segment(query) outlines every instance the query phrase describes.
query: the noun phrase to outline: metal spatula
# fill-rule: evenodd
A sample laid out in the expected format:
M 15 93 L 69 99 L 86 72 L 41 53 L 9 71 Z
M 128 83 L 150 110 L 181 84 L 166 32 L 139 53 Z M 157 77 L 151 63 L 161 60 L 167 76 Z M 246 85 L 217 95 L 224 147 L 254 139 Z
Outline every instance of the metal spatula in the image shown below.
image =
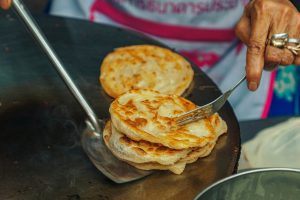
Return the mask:
M 12 5 L 17 14 L 24 23 L 43 50 L 46 54 L 61 77 L 73 95 L 82 107 L 86 113 L 88 117 L 87 123 L 87 127 L 83 134 L 81 139 L 83 148 L 86 153 L 95 166 L 106 176 L 113 181 L 117 183 L 123 183 L 128 182 L 139 179 L 151 173 L 150 171 L 139 170 L 115 158 L 105 145 L 102 138 L 102 133 L 104 121 L 98 119 L 96 115 L 87 102 L 69 75 L 66 71 L 62 63 L 57 55 L 26 7 L 21 0 L 13 0 Z

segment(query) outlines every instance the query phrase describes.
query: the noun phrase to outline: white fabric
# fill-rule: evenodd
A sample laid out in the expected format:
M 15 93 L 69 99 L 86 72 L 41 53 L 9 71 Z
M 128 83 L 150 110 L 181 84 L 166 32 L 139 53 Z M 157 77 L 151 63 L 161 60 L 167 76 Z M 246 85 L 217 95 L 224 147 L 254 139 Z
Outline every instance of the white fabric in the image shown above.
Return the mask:
M 153 1 L 151 6 L 151 1 L 147 0 L 134 0 L 111 0 L 112 4 L 114 4 L 120 8 L 124 11 L 131 14 L 136 17 L 144 19 L 162 22 L 175 25 L 181 24 L 185 26 L 197 27 L 218 28 L 224 28 L 233 27 L 236 22 L 236 16 L 240 16 L 242 13 L 244 5 L 243 1 L 237 0 L 168 0 L 159 0 Z
M 300 118 L 293 118 L 291 119 L 269 128 L 267 128 L 258 133 L 258 135 L 253 139 L 245 143 L 242 147 L 244 156 L 251 168 L 274 167 L 283 167 L 300 168 Z
M 232 29 L 242 14 L 246 0 L 172 0 L 111 0 L 110 3 L 119 9 L 132 15 L 138 17 L 156 22 L 184 26 L 196 27 L 201 28 Z M 251 92 L 246 89 L 246 85 L 241 86 L 234 92 L 230 98 L 230 102 L 239 120 L 253 119 L 261 117 L 266 102 L 270 80 L 270 73 L 264 72 L 260 88 L 255 92 Z M 241 52 L 238 54 L 236 48 L 233 48 L 222 61 L 213 66 L 208 66 L 204 65 L 202 69 L 208 74 L 223 91 L 227 90 L 239 80 L 244 73 L 246 48 L 242 48 Z M 148 35 L 164 43 L 180 52 L 190 50 L 196 50 L 200 52 L 205 52 L 209 55 L 212 53 L 221 57 L 227 51 L 232 42 L 220 42 L 188 41 L 162 38 L 151 35 Z M 64 16 L 87 19 L 90 19 L 90 9 L 95 0 L 54 0 L 49 13 L 55 15 Z M 141 2 L 148 3 L 154 2 L 160 5 L 164 4 L 169 6 L 164 14 L 151 10 L 149 6 L 145 7 Z M 98 12 L 95 15 L 95 22 L 99 22 L 109 24 L 116 26 L 123 26 L 110 19 L 110 17 Z M 171 5 L 177 5 L 184 4 L 187 6 L 184 12 L 177 14 L 173 12 Z M 200 5 L 197 9 L 203 10 L 197 13 L 196 7 L 191 7 L 191 5 Z

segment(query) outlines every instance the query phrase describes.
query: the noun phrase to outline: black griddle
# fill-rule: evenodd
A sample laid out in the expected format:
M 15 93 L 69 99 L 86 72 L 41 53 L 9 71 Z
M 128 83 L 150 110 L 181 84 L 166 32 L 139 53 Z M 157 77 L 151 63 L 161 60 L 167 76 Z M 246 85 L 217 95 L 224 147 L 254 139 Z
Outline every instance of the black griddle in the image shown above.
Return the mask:
M 228 103 L 221 109 L 220 114 L 228 124 L 228 133 L 220 138 L 211 155 L 192 164 L 188 165 L 182 175 L 175 175 L 166 171 L 159 171 L 145 178 L 131 183 L 119 185 L 109 180 L 96 169 L 84 153 L 80 145 L 80 135 L 85 127 L 84 121 L 85 115 L 45 56 L 33 41 L 20 22 L 11 14 L 0 13 L 0 199 L 20 200 L 29 199 L 140 199 L 146 200 L 151 199 L 192 199 L 199 192 L 212 183 L 236 172 L 240 149 L 240 136 L 239 125 L 231 107 Z M 109 118 L 108 108 L 112 99 L 104 93 L 98 81 L 100 64 L 105 55 L 115 48 L 135 44 L 147 44 L 164 45 L 140 34 L 101 24 L 96 24 L 80 20 L 46 16 L 36 16 L 37 21 L 65 64 L 67 70 L 86 97 L 100 118 Z M 194 65 L 195 75 L 193 83 L 185 97 L 201 106 L 220 95 L 219 89 L 203 72 Z

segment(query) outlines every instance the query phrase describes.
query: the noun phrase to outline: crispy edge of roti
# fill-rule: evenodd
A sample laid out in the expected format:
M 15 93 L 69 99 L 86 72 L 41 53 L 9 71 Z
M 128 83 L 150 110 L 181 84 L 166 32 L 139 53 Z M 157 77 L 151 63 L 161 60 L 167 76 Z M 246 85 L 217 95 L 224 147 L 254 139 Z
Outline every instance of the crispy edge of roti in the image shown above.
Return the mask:
M 175 174 L 181 174 L 184 170 L 187 164 L 190 164 L 195 162 L 200 158 L 208 156 L 214 148 L 215 144 L 216 143 L 210 143 L 212 144 L 208 144 L 204 147 L 198 148 L 192 151 L 187 157 L 183 158 L 174 164 L 172 165 L 163 165 L 155 162 L 143 163 L 136 163 L 128 161 L 124 161 L 131 165 L 139 169 L 146 170 L 168 170 L 174 173 Z
M 136 163 L 119 157 L 118 155 L 114 154 L 118 159 L 122 160 L 135 167 L 142 170 L 168 170 L 174 173 L 175 174 L 180 174 L 184 171 L 186 164 L 190 164 L 195 162 L 200 158 L 202 158 L 210 155 L 210 154 L 214 148 L 219 137 L 227 131 L 227 126 L 225 122 L 223 120 L 223 129 L 222 127 L 217 130 L 217 136 L 216 140 L 208 144 L 203 147 L 195 148 L 185 157 L 180 159 L 180 160 L 175 163 L 171 165 L 163 165 L 159 163 L 155 162 L 140 163 Z M 109 135 L 105 134 L 103 135 L 107 135 L 106 140 L 104 136 L 104 140 L 107 146 L 109 146 L 108 143 L 107 137 L 111 137 Z
M 146 163 L 153 162 L 158 163 L 164 165 L 171 165 L 175 163 L 179 160 L 187 156 L 193 149 L 188 149 L 178 150 L 172 149 L 165 147 L 160 144 L 156 144 L 145 141 L 135 141 L 131 140 L 125 135 L 116 130 L 110 120 L 106 124 L 103 133 L 103 138 L 107 147 L 109 148 L 112 153 L 120 159 L 136 163 Z
M 180 174 L 184 171 L 186 164 L 190 164 L 195 162 L 199 159 L 209 156 L 213 150 L 216 144 L 218 139 L 221 135 L 225 134 L 227 130 L 227 126 L 225 122 L 223 121 L 222 125 L 217 131 L 217 136 L 216 141 L 214 141 L 208 144 L 203 147 L 197 148 L 190 152 L 187 156 L 187 157 L 183 158 L 173 165 L 162 165 L 158 163 L 150 162 L 152 163 L 135 163 L 127 161 L 124 161 L 131 165 L 139 169 L 144 170 L 168 170 L 174 173 L 175 174 Z
M 153 162 L 137 163 L 127 159 L 115 152 L 113 154 L 119 159 L 139 169 L 146 170 L 168 170 L 174 173 L 175 174 L 180 174 L 184 171 L 186 164 L 194 163 L 195 162 L 200 158 L 208 156 L 214 148 L 214 147 L 216 143 L 214 142 L 212 143 L 206 145 L 206 146 L 192 150 L 186 157 L 182 158 L 174 164 L 164 165 L 157 162 Z M 106 133 L 109 131 L 109 124 L 107 124 L 104 133 L 104 140 L 107 146 L 110 147 L 108 144 L 110 135 Z
M 186 164 L 186 162 L 178 162 L 172 165 L 160 165 L 162 164 L 152 162 L 148 163 L 136 163 L 128 161 L 124 161 L 131 165 L 139 169 L 144 170 L 168 170 L 174 173 L 175 174 L 179 175 L 180 174 L 184 171 Z
M 195 149 L 189 152 L 186 157 L 179 159 L 176 163 L 172 164 L 163 165 L 163 164 L 156 162 L 152 162 L 138 163 L 134 162 L 126 157 L 126 158 L 121 154 L 115 151 L 112 151 L 112 149 L 109 141 L 111 136 L 111 121 L 108 121 L 105 126 L 103 133 L 103 135 L 104 141 L 106 145 L 117 158 L 128 163 L 129 164 L 139 169 L 146 170 L 168 170 L 174 173 L 175 174 L 181 174 L 184 170 L 187 163 L 191 163 L 196 161 L 199 157 L 203 157 L 209 154 L 212 149 L 206 149 L 207 144 L 205 147 Z

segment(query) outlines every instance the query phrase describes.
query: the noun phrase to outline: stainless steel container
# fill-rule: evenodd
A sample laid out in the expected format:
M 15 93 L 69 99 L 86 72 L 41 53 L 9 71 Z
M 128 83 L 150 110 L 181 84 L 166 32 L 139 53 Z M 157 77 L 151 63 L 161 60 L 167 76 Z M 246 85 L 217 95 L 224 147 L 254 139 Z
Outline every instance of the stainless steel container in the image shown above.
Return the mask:
M 244 171 L 234 175 L 230 176 L 219 181 L 210 186 L 197 195 L 194 200 L 300 200 L 300 169 L 282 168 L 264 168 L 262 169 L 255 169 Z

